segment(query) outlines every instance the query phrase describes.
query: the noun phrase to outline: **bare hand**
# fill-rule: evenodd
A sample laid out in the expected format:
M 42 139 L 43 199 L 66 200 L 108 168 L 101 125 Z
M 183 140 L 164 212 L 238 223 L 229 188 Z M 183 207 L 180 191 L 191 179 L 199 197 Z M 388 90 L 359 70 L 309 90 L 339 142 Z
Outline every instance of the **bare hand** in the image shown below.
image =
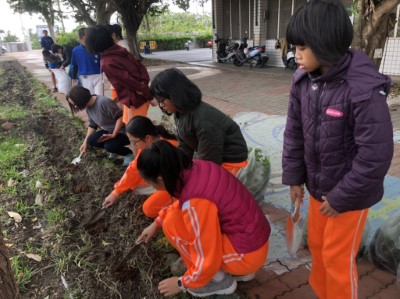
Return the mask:
M 326 196 L 322 196 L 323 201 L 324 201 L 319 210 L 320 210 L 321 214 L 328 217 L 337 217 L 339 213 L 331 207 L 328 201 Z
M 87 144 L 85 141 L 80 147 L 80 153 L 83 153 L 87 151 Z
M 116 137 L 112 134 L 103 134 L 97 141 L 98 143 L 102 143 L 115 138 Z
M 136 241 L 137 243 L 143 241 L 146 243 L 148 243 L 157 232 L 159 228 L 157 224 L 154 222 L 144 229 L 139 237 Z
M 168 278 L 160 282 L 158 286 L 158 289 L 162 295 L 166 296 L 172 296 L 177 294 L 182 290 L 177 286 L 178 277 L 170 277 L 172 278 Z
M 103 209 L 104 208 L 107 208 L 113 205 L 117 200 L 119 196 L 116 196 L 112 193 L 110 193 L 105 199 L 102 204 Z
M 154 99 L 153 99 L 149 101 L 152 106 L 154 107 L 158 106 L 158 102 Z
M 303 201 L 304 195 L 304 186 L 302 185 L 293 185 L 295 186 L 290 186 L 290 197 L 293 203 L 297 200 L 295 199 L 299 199 L 299 203 L 300 205 Z

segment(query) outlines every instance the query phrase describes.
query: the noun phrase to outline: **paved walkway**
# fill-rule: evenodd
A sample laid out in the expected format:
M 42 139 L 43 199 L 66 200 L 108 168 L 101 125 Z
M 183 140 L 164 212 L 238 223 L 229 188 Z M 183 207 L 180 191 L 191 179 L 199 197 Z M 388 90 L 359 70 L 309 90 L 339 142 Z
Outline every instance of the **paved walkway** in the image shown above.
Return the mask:
M 272 224 L 273 229 L 270 241 L 271 246 L 268 259 L 262 270 L 257 273 L 256 279 L 251 282 L 243 284 L 249 297 L 265 299 L 274 298 L 306 299 L 315 297 L 307 281 L 311 264 L 309 252 L 305 249 L 300 250 L 297 257 L 291 257 L 286 253 L 285 242 L 285 226 L 289 204 L 287 187 L 280 184 L 282 134 L 284 126 L 290 85 L 292 76 L 291 72 L 276 68 L 250 69 L 246 67 L 238 68 L 231 65 L 195 61 L 190 64 L 177 64 L 172 61 L 170 66 L 177 66 L 192 80 L 200 87 L 204 95 L 204 100 L 212 104 L 233 117 L 240 124 L 249 145 L 259 147 L 270 156 L 272 164 L 272 177 L 270 182 L 269 191 L 265 199 L 264 210 Z M 359 298 L 379 298 L 390 299 L 400 298 L 400 292 L 396 285 L 396 277 L 389 273 L 378 269 L 365 259 L 360 259 L 358 263 L 359 275 Z M 400 207 L 400 144 L 395 145 L 395 154 L 388 177 L 385 183 L 386 189 L 383 204 L 371 210 L 370 214 L 375 217 L 370 221 L 376 226 L 383 221 L 382 211 L 386 210 L 387 206 Z M 50 78 L 48 71 L 43 69 L 40 51 L 34 51 L 27 53 L 11 53 L 41 81 L 49 86 Z M 400 129 L 400 110 L 392 110 L 392 117 L 395 128 Z M 168 66 L 148 68 L 151 78 Z M 160 119 L 160 114 L 158 108 L 151 108 L 149 116 L 154 119 Z M 65 105 L 64 96 L 58 95 L 61 101 Z M 400 139 L 396 132 L 396 140 Z

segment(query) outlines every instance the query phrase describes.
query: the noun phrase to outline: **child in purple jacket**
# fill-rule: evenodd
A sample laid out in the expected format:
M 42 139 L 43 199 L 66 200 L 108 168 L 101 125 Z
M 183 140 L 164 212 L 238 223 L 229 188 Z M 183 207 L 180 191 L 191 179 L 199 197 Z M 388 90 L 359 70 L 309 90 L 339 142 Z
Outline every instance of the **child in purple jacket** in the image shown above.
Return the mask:
M 290 195 L 292 202 L 303 196 L 301 185 L 305 184 L 310 194 L 310 200 L 308 224 L 308 242 L 312 257 L 312 268 L 309 280 L 314 291 L 319 298 L 357 298 L 358 278 L 355 260 L 369 208 L 381 200 L 383 193 L 383 182 L 390 165 L 393 153 L 393 130 L 386 100 L 390 85 L 390 79 L 377 71 L 375 66 L 365 54 L 349 49 L 353 36 L 353 28 L 346 10 L 339 0 L 313 0 L 298 9 L 292 17 L 288 26 L 286 36 L 288 43 L 295 45 L 296 51 L 296 58 L 299 68 L 294 75 L 290 96 L 286 128 L 284 134 L 283 165 L 283 183 L 290 186 Z

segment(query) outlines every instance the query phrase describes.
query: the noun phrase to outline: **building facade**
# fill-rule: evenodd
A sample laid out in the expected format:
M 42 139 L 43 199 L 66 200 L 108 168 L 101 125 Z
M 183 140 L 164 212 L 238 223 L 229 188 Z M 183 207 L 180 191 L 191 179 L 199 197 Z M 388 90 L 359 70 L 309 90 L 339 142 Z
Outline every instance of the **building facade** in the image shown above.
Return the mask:
M 265 45 L 269 57 L 268 66 L 284 67 L 281 57 L 281 50 L 274 48 L 278 39 L 285 38 L 287 26 L 291 16 L 297 8 L 307 2 L 307 0 L 212 0 L 213 32 L 221 38 L 228 38 L 233 42 L 239 42 L 242 37 L 247 33 L 248 41 L 248 46 Z M 400 29 L 397 21 L 395 29 L 389 36 L 384 52 L 380 70 L 389 75 L 400 75 Z M 352 0 L 344 0 L 343 3 L 347 6 L 352 6 Z M 217 46 L 214 44 L 213 58 L 216 60 L 215 47 Z M 397 8 L 397 19 L 398 21 L 400 4 Z

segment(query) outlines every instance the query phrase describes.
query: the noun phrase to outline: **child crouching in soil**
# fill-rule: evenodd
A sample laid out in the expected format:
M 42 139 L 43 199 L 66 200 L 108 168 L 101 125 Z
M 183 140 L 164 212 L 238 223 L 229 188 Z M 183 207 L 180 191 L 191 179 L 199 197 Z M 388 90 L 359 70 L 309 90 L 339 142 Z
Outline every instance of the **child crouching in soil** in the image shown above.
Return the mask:
M 167 141 L 176 147 L 178 144 L 176 136 L 170 133 L 161 125 L 154 125 L 149 118 L 142 116 L 134 116 L 129 122 L 126 128 L 126 133 L 132 146 L 137 152 L 133 161 L 129 165 L 121 179 L 114 184 L 114 189 L 105 199 L 102 205 L 107 208 L 114 204 L 123 193 L 129 190 L 134 190 L 137 192 L 143 192 L 142 189 L 149 186 L 140 176 L 137 167 L 137 159 L 142 150 L 150 146 L 157 140 L 165 140 Z M 146 216 L 152 218 L 156 218 L 159 212 L 164 206 L 172 203 L 171 198 L 167 191 L 158 190 L 147 199 L 143 206 L 143 210 Z
M 149 242 L 161 226 L 168 239 L 180 254 L 187 267 L 185 274 L 181 277 L 171 277 L 160 282 L 158 289 L 163 296 L 171 296 L 186 290 L 194 296 L 201 297 L 219 294 L 232 294 L 236 289 L 236 281 L 245 281 L 253 278 L 255 273 L 265 262 L 268 250 L 268 240 L 270 233 L 270 227 L 268 221 L 253 197 L 238 179 L 219 165 L 212 162 L 192 159 L 166 141 L 160 140 L 155 142 L 148 148 L 142 151 L 137 162 L 137 167 L 142 178 L 158 190 L 165 190 L 172 196 L 179 199 L 161 211 L 159 215 L 151 225 L 144 229 L 137 241 Z
M 89 120 L 89 125 L 86 136 L 80 148 L 81 153 L 86 152 L 89 145 L 98 148 L 104 149 L 110 154 L 110 158 L 114 158 L 116 154 L 124 157 L 123 166 L 128 166 L 133 158 L 132 151 L 126 147 L 130 143 L 128 138 L 125 133 L 125 128 L 122 121 L 122 111 L 114 101 L 106 97 L 98 95 L 92 95 L 89 90 L 81 86 L 74 86 L 70 91 L 66 98 L 70 106 L 72 114 L 85 109 Z

